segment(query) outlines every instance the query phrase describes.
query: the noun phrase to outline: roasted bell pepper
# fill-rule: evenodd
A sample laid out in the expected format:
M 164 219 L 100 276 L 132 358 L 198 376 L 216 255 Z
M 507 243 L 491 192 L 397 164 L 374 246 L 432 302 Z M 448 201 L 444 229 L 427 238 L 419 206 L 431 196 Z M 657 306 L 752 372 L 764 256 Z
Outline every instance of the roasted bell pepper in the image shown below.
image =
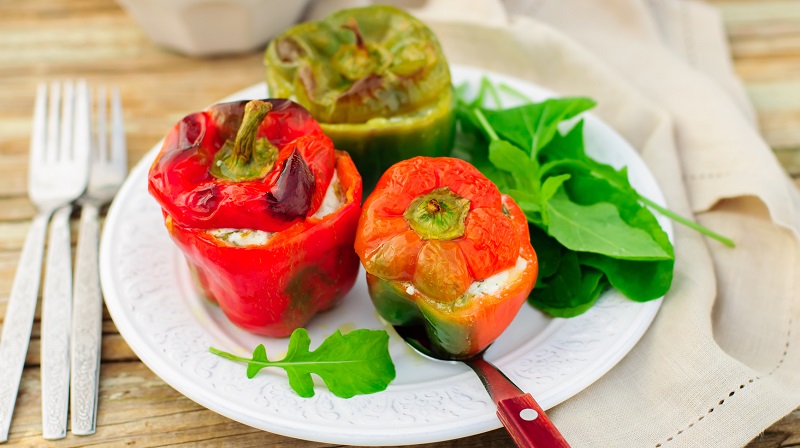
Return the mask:
M 468 358 L 486 349 L 510 324 L 534 286 L 538 270 L 537 257 L 530 243 L 526 217 L 510 196 L 501 195 L 497 187 L 470 164 L 459 159 L 418 157 L 394 164 L 380 179 L 374 191 L 365 201 L 357 230 L 355 249 L 366 271 L 369 293 L 378 313 L 393 326 L 423 325 L 436 351 L 451 358 Z
M 186 257 L 202 293 L 218 305 L 233 323 L 248 331 L 269 336 L 287 336 L 295 329 L 303 325 L 317 312 L 332 307 L 353 286 L 358 269 L 358 259 L 352 249 L 360 208 L 362 185 L 359 175 L 347 152 L 335 151 L 331 141 L 305 109 L 289 100 L 269 99 L 218 104 L 204 111 L 188 115 L 172 128 L 149 172 L 149 190 L 161 206 L 169 234 Z
M 454 100 L 449 67 L 436 37 L 423 23 L 405 12 L 390 6 L 371 6 L 339 11 L 320 21 L 303 23 L 289 29 L 274 39 L 267 48 L 265 58 L 267 84 L 272 95 L 292 99 L 305 106 L 320 123 L 326 134 L 333 139 L 336 148 L 350 152 L 364 180 L 365 191 L 371 191 L 381 174 L 393 163 L 419 155 L 436 156 L 449 154 L 455 134 Z

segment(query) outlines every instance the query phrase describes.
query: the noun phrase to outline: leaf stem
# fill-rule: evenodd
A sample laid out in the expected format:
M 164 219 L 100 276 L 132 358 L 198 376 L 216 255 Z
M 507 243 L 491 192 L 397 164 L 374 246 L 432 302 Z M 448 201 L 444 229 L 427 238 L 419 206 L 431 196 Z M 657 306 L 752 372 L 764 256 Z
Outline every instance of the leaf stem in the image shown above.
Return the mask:
M 478 120 L 481 125 L 483 129 L 492 141 L 501 140 L 479 108 L 472 108 L 471 110 L 472 112 Z
M 499 83 L 499 89 L 504 91 L 509 94 L 527 103 L 533 103 L 534 101 L 526 95 L 514 88 L 504 83 Z
M 366 362 L 362 359 L 339 360 L 327 361 L 262 361 L 248 358 L 244 358 L 227 352 L 222 351 L 213 347 L 209 347 L 209 352 L 216 355 L 229 360 L 239 362 L 258 365 L 268 367 L 276 367 L 302 365 L 313 365 L 336 364 L 345 364 L 361 362 Z
M 226 352 L 220 350 L 213 347 L 209 347 L 209 352 L 216 355 L 229 360 L 240 362 L 244 362 L 246 363 L 252 361 L 248 358 L 245 358 Z
M 481 82 L 485 87 L 494 101 L 496 109 L 502 109 L 502 101 L 497 90 L 495 86 L 488 78 L 484 76 Z
M 485 83 L 481 82 L 478 92 L 476 96 L 468 105 L 470 109 L 482 106 L 486 94 L 487 86 Z
M 454 90 L 455 94 L 459 101 L 467 105 L 467 101 L 465 99 L 466 92 L 468 91 L 469 85 L 466 81 L 456 86 L 454 86 Z
M 663 207 L 649 199 L 640 195 L 638 195 L 639 200 L 649 207 L 655 210 L 659 213 L 702 234 L 714 239 L 731 248 L 735 247 L 735 243 L 730 239 L 719 234 L 711 230 L 684 217 L 679 215 L 672 211 Z

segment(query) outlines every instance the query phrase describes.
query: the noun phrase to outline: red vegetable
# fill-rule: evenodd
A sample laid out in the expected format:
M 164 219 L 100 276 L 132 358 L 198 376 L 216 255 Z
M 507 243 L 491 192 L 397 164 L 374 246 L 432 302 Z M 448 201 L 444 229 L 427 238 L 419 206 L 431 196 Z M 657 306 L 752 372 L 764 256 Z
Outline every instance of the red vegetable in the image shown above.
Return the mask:
M 367 273 L 369 292 L 379 314 L 393 326 L 423 325 L 436 351 L 453 358 L 468 358 L 481 352 L 501 334 L 514 318 L 535 284 L 538 268 L 536 255 L 530 243 L 526 217 L 510 196 L 501 195 L 497 187 L 470 164 L 460 159 L 417 157 L 394 164 L 381 178 L 374 191 L 365 202 L 356 237 L 355 248 Z M 480 282 L 505 271 L 504 279 L 493 279 L 499 286 L 489 289 L 479 288 Z
M 360 176 L 347 153 L 334 150 L 333 145 L 307 111 L 291 101 L 270 99 L 219 104 L 184 118 L 171 131 L 149 173 L 149 190 L 161 206 L 170 235 L 186 256 L 202 291 L 209 299 L 217 302 L 230 321 L 249 331 L 270 336 L 287 336 L 296 328 L 302 326 L 317 312 L 331 307 L 352 287 L 358 268 L 358 259 L 352 249 L 360 207 L 362 185 Z M 334 213 L 315 217 L 328 192 L 335 172 L 339 188 L 331 187 L 341 203 Z M 225 231 L 242 237 L 268 231 L 266 243 L 251 245 L 225 235 Z

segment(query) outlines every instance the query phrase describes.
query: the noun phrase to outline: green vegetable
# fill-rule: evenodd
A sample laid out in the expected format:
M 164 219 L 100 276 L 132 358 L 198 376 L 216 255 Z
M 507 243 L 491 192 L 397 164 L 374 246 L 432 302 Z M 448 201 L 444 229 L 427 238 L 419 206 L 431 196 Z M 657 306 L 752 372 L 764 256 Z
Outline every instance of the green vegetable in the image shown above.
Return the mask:
M 453 155 L 468 160 L 494 182 L 502 192 L 513 197 L 528 217 L 532 243 L 538 254 L 540 267 L 537 283 L 528 300 L 534 306 L 554 316 L 571 317 L 586 312 L 609 284 L 634 301 L 647 301 L 663 296 L 671 286 L 674 263 L 674 253 L 671 243 L 653 215 L 651 209 L 730 246 L 731 241 L 668 210 L 639 195 L 630 185 L 626 169 L 616 170 L 589 157 L 584 149 L 582 120 L 562 134 L 559 130 L 565 120 L 573 119 L 596 104 L 590 99 L 581 97 L 550 99 L 536 104 L 506 85 L 495 86 L 484 78 L 476 98 L 469 98 L 466 86 L 456 87 L 458 130 Z M 523 101 L 521 106 L 502 108 L 500 89 Z M 497 108 L 485 107 L 488 98 L 493 101 Z
M 533 103 L 507 109 L 496 110 L 486 109 L 482 111 L 488 122 L 499 136 L 521 148 L 531 155 L 537 154 L 555 135 L 558 131 L 557 127 L 560 122 L 576 116 L 581 113 L 594 107 L 596 103 L 590 99 L 578 97 L 576 98 L 565 98 L 549 99 L 540 103 Z
M 272 41 L 265 52 L 266 78 L 271 96 L 292 99 L 305 107 L 320 123 L 325 134 L 333 140 L 335 147 L 350 154 L 363 179 L 365 198 L 371 192 L 383 172 L 396 162 L 418 156 L 445 156 L 452 145 L 455 131 L 454 100 L 449 66 L 436 36 L 425 24 L 406 12 L 389 5 L 372 5 L 366 7 L 340 10 L 321 20 L 301 23 L 284 31 Z
M 644 230 L 628 224 L 620 216 L 616 205 L 609 202 L 600 202 L 587 206 L 575 203 L 565 194 L 561 194 L 548 200 L 542 214 L 548 216 L 545 225 L 550 234 L 570 250 L 603 254 L 613 258 L 637 260 L 648 260 L 671 259 L 675 257 L 660 247 L 651 234 Z
M 290 387 L 299 395 L 306 398 L 314 396 L 314 385 L 310 374 L 315 373 L 323 380 L 329 390 L 338 397 L 347 398 L 362 394 L 368 394 L 383 391 L 395 377 L 395 368 L 388 351 L 389 336 L 386 331 L 362 329 L 343 334 L 338 330 L 324 340 L 316 350 L 309 351 L 311 341 L 305 328 L 298 328 L 291 334 L 286 355 L 282 360 L 272 362 L 268 359 L 264 346 L 260 344 L 254 350 L 252 359 L 237 356 L 212 347 L 208 350 L 214 354 L 230 360 L 247 363 L 247 376 L 252 379 L 264 367 L 279 367 L 287 372 Z

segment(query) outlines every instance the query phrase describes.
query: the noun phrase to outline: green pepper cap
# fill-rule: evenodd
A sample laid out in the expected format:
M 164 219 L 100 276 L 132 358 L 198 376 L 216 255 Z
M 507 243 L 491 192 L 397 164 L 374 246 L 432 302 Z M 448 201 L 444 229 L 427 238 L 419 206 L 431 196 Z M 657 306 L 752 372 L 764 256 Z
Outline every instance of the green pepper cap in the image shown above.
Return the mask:
M 388 118 L 408 114 L 435 103 L 446 89 L 450 88 L 450 74 L 448 65 L 436 37 L 421 21 L 395 7 L 379 5 L 362 8 L 342 10 L 321 21 L 304 23 L 291 28 L 273 40 L 266 52 L 267 79 L 271 94 L 296 100 L 308 109 L 322 123 L 362 123 L 376 117 Z
M 411 228 L 424 240 L 449 240 L 461 237 L 465 232 L 465 222 L 469 211 L 470 201 L 454 193 L 446 186 L 421 195 L 414 199 L 407 208 L 403 215 Z

